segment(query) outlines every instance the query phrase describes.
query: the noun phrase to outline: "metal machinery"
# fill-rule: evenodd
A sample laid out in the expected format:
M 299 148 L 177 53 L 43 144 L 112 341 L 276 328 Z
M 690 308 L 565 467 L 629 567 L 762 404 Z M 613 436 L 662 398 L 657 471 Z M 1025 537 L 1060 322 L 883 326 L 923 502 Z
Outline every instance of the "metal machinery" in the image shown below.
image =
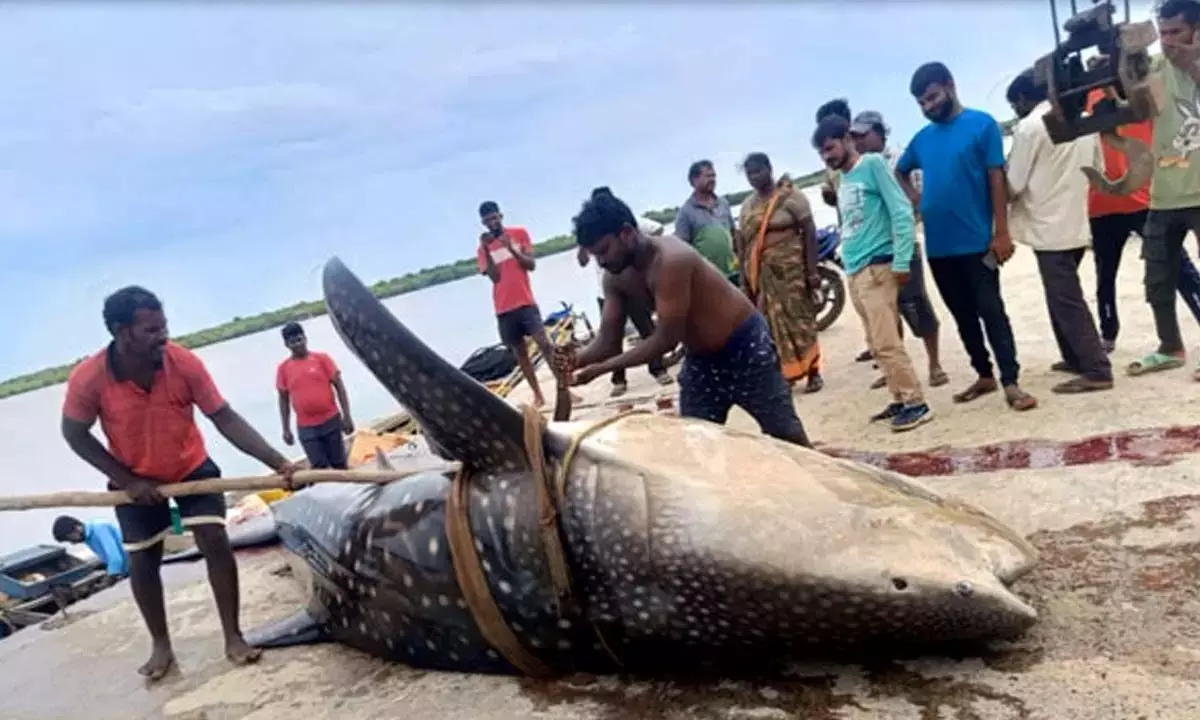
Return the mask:
M 1124 22 L 1115 23 L 1116 6 L 1111 0 L 1090 0 L 1094 6 L 1079 13 L 1076 0 L 1070 2 L 1072 15 L 1063 25 L 1068 37 L 1064 41 L 1060 35 L 1056 0 L 1051 0 L 1051 13 L 1055 34 L 1055 50 L 1037 60 L 1034 66 L 1035 82 L 1046 87 L 1052 108 L 1043 118 L 1052 141 L 1061 144 L 1092 133 L 1112 133 L 1121 125 L 1144 121 L 1155 117 L 1163 106 L 1164 93 L 1161 75 L 1152 72 L 1149 48 L 1159 37 L 1153 21 L 1130 22 L 1129 0 L 1124 0 Z M 1088 114 L 1087 98 L 1095 89 L 1111 89 L 1110 98 L 1098 103 Z

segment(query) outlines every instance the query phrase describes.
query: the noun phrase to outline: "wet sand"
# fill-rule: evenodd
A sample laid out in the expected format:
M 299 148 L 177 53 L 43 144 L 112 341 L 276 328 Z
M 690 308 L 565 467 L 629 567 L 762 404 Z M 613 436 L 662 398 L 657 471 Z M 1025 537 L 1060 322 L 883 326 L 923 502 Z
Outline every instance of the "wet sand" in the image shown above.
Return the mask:
M 224 659 L 211 597 L 199 566 L 174 570 L 168 596 L 181 672 L 148 691 L 134 672 L 149 647 L 125 585 L 72 609 L 81 618 L 56 631 L 30 629 L 0 643 L 5 720 L 49 720 L 87 714 L 95 720 L 204 720 L 326 718 L 546 718 L 613 719 L 753 718 L 987 720 L 1087 718 L 1193 718 L 1200 698 L 1200 474 L 1199 385 L 1190 379 L 1190 369 L 1126 379 L 1122 367 L 1154 344 L 1149 312 L 1141 298 L 1139 246 L 1130 244 L 1118 289 L 1124 329 L 1113 360 L 1118 372 L 1116 391 L 1078 396 L 1052 396 L 1048 387 L 1062 377 L 1048 370 L 1056 354 L 1031 254 L 1023 249 L 1004 272 L 1005 296 L 1015 328 L 1026 387 L 1043 402 L 1028 414 L 1009 411 L 999 393 L 959 407 L 949 397 L 973 379 L 951 321 L 934 294 L 943 323 L 943 357 L 953 383 L 928 393 L 939 419 L 911 433 L 896 434 L 865 419 L 887 402 L 885 391 L 866 389 L 875 376 L 868 363 L 853 363 L 864 341 L 852 308 L 823 337 L 826 390 L 796 397 L 812 437 L 829 449 L 924 476 L 924 483 L 984 507 L 1026 535 L 1042 551 L 1041 563 L 1014 588 L 1038 608 L 1041 620 L 1024 638 L 980 656 L 883 661 L 864 666 L 796 665 L 781 677 L 705 683 L 604 677 L 550 682 L 426 672 L 382 663 L 334 644 L 272 651 L 254 668 L 233 668 Z M 241 555 L 245 627 L 290 613 L 304 598 L 281 550 Z M 642 369 L 629 371 L 630 397 L 659 390 Z M 590 404 L 607 396 L 606 377 L 579 391 Z M 1185 335 L 1194 345 L 1197 327 L 1181 306 Z M 911 337 L 907 343 L 919 367 L 925 366 L 922 348 Z M 751 420 L 736 410 L 730 424 L 752 429 Z M 576 411 L 573 419 L 597 417 L 600 407 Z M 1085 289 L 1093 284 L 1089 258 L 1085 259 Z

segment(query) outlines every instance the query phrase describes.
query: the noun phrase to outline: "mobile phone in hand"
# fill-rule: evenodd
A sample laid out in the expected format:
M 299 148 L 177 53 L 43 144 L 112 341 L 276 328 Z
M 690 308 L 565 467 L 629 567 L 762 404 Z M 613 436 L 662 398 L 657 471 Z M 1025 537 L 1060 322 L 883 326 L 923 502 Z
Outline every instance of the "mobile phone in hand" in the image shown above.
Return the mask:
M 982 262 L 984 266 L 991 270 L 997 270 L 999 265 L 997 257 L 993 251 L 989 250 L 982 258 Z

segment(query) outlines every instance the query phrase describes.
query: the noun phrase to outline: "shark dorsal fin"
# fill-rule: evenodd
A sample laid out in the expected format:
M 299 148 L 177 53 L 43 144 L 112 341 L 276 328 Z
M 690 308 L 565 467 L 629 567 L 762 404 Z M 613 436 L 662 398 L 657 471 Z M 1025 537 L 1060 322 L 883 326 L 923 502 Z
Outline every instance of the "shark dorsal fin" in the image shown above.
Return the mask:
M 403 325 L 362 282 L 339 259 L 333 258 L 325 265 L 323 276 L 324 295 L 333 327 L 345 343 L 418 423 L 434 450 L 473 469 L 517 470 L 528 465 L 523 448 L 523 423 L 521 413 L 475 380 L 444 360 Z

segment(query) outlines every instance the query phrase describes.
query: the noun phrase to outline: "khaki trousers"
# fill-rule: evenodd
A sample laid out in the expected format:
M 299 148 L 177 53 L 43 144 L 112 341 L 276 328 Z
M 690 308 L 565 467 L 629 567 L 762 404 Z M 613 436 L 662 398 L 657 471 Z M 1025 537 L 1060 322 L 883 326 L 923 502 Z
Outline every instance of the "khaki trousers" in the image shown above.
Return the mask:
M 889 264 L 880 263 L 868 266 L 848 278 L 852 302 L 866 329 L 869 343 L 879 367 L 885 376 L 888 388 L 895 401 L 910 405 L 918 405 L 924 402 L 921 386 L 900 334 L 898 302 L 899 286 Z

